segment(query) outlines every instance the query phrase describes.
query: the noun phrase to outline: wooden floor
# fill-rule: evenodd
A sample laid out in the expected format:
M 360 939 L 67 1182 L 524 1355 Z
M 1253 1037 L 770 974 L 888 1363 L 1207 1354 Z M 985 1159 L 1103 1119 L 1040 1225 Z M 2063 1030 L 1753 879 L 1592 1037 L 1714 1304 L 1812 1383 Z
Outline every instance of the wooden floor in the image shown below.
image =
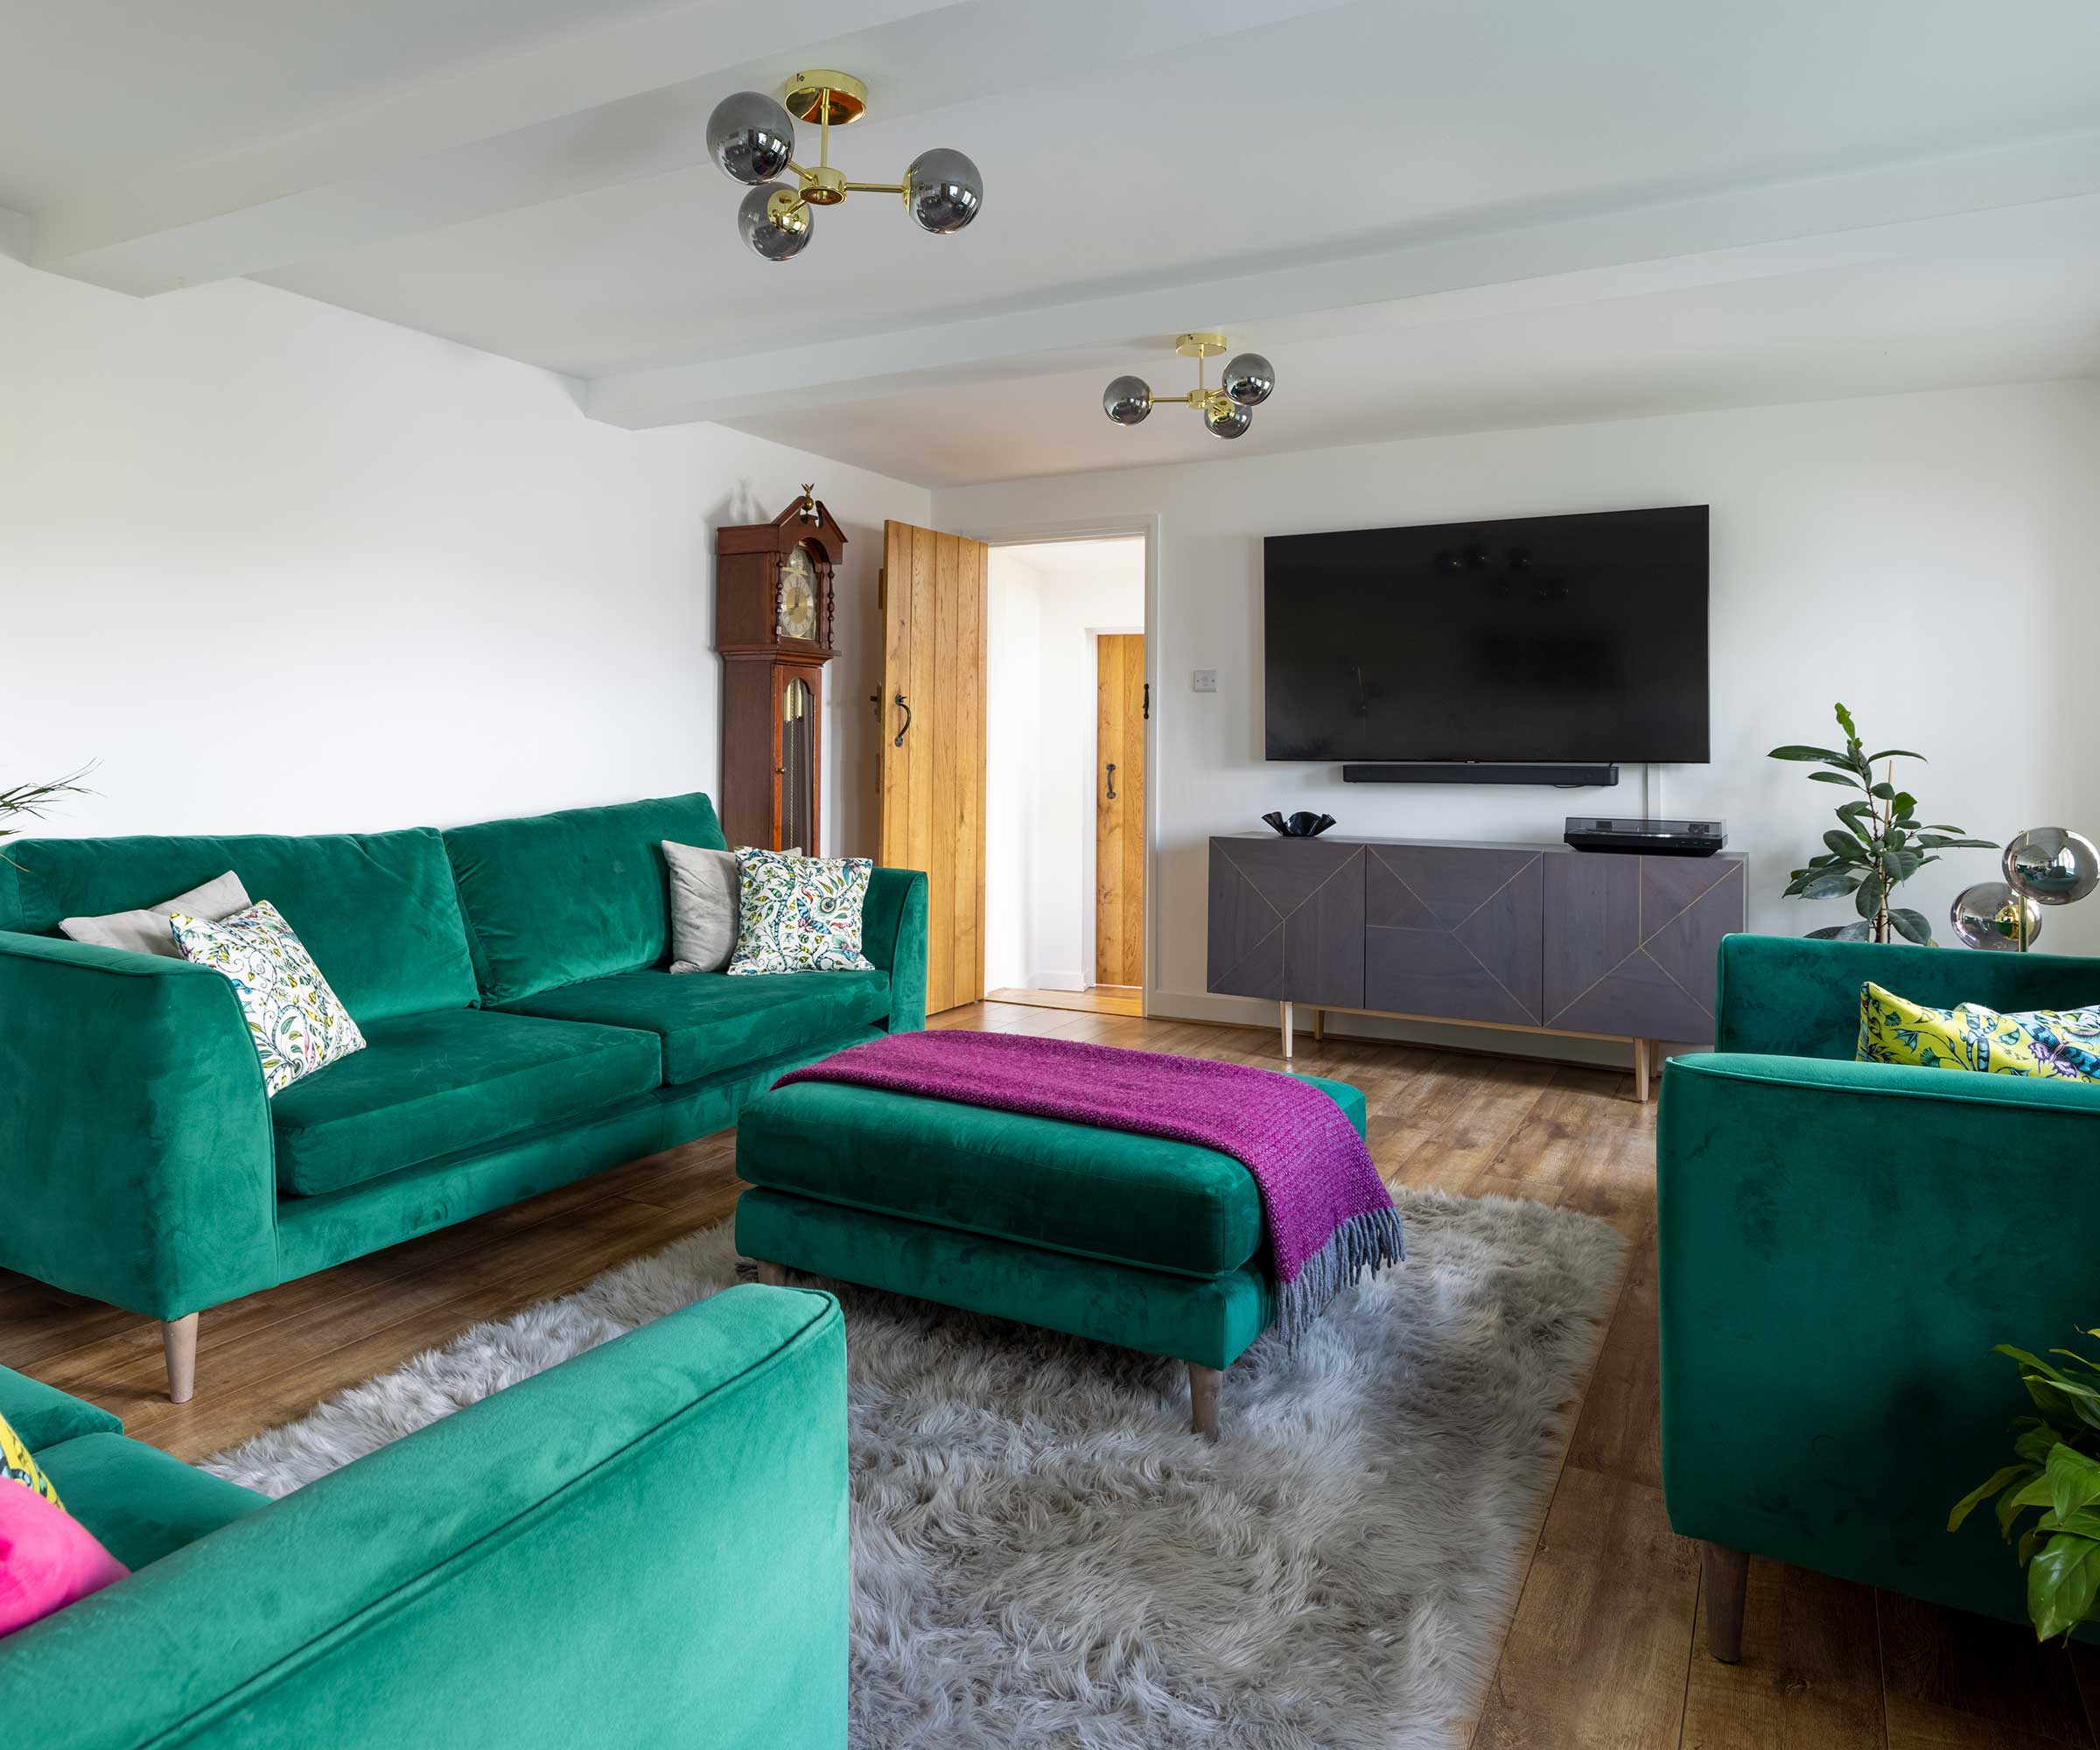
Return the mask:
M 1696 1550 L 1670 1534 L 1659 1488 L 1652 1108 L 1634 1105 L 1625 1074 L 1359 1042 L 1312 1042 L 1300 1033 L 1297 1067 L 1353 1081 L 1368 1095 L 1373 1152 L 1393 1184 L 1527 1197 L 1600 1214 L 1633 1242 L 1627 1278 L 1574 1426 L 1480 1716 L 1453 1738 L 1479 1750 L 2038 1750 L 2044 1746 L 2096 1746 L 2100 1664 L 2036 1646 L 2023 1631 L 1764 1562 L 1752 1564 L 1744 1662 L 1724 1668 L 1698 1650 L 1702 1604 Z M 157 1326 L 0 1272 L 0 1360 L 117 1411 L 136 1434 L 192 1460 L 309 1410 L 321 1397 L 392 1367 L 472 1323 L 572 1289 L 609 1267 L 729 1215 L 736 1193 L 732 1138 L 724 1134 L 634 1164 L 524 1204 L 207 1312 L 201 1322 L 197 1398 L 181 1408 L 165 1403 Z M 1275 1033 L 985 1003 L 941 1016 L 934 1024 L 1048 1034 L 1273 1065 Z
M 1142 993 L 1136 987 L 1096 985 L 1083 991 L 1072 991 L 1005 987 L 989 992 L 987 1003 L 1133 1017 L 1142 1013 Z

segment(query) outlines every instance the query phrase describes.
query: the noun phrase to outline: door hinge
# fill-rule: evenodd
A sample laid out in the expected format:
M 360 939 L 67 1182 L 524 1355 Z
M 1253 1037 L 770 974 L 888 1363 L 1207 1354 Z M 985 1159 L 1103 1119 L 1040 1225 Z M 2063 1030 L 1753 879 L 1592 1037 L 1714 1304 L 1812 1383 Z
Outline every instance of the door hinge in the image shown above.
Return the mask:
M 1142 712 L 1143 719 L 1149 721 L 1151 703 L 1151 682 L 1145 682 L 1143 687 L 1143 699 Z

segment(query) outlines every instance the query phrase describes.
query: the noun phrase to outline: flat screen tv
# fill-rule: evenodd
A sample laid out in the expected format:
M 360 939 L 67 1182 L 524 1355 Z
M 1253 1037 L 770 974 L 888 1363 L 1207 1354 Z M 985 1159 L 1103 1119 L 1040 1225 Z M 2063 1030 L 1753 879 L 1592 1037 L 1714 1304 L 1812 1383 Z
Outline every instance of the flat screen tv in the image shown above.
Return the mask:
M 1694 506 L 1270 537 L 1265 542 L 1265 752 L 1270 760 L 1704 762 L 1709 759 L 1708 508 Z

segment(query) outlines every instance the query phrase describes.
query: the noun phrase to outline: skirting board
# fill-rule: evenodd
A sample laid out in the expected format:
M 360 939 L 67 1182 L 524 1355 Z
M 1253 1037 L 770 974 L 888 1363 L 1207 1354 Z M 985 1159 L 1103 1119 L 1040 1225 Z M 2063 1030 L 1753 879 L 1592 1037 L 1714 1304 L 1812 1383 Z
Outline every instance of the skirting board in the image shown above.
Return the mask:
M 1614 1040 L 1532 1033 L 1480 1025 L 1442 1026 L 1333 1011 L 1327 1017 L 1324 1031 L 1330 1037 L 1469 1051 L 1627 1072 L 1633 1066 L 1630 1046 Z M 1212 993 L 1153 990 L 1148 1012 L 1152 1018 L 1174 1018 L 1250 1026 L 1274 1032 L 1278 1030 L 1278 1007 L 1275 1003 Z M 1301 1002 L 1297 1006 L 1299 1039 L 1309 1040 L 1315 1005 Z M 1666 1042 L 1665 1050 L 1707 1050 L 1711 1042 Z
M 1072 992 L 1082 992 L 1091 988 L 1090 983 L 1078 973 L 1040 971 L 1031 974 L 1025 983 L 1024 988 Z

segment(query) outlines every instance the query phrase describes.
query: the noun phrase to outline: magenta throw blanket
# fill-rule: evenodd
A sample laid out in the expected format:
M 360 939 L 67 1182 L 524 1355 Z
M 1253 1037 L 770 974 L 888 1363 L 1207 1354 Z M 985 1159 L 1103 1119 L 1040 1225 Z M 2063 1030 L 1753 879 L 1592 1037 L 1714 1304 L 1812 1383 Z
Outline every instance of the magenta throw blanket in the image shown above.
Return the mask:
M 1360 1135 L 1335 1102 L 1314 1086 L 1288 1074 L 1241 1065 L 1022 1035 L 944 1031 L 896 1034 L 852 1047 L 781 1076 L 774 1087 L 811 1080 L 865 1087 L 1184 1142 L 1218 1151 L 1241 1161 L 1255 1179 L 1264 1206 L 1283 1334 L 1292 1340 L 1360 1273 L 1403 1257 L 1402 1221 Z

